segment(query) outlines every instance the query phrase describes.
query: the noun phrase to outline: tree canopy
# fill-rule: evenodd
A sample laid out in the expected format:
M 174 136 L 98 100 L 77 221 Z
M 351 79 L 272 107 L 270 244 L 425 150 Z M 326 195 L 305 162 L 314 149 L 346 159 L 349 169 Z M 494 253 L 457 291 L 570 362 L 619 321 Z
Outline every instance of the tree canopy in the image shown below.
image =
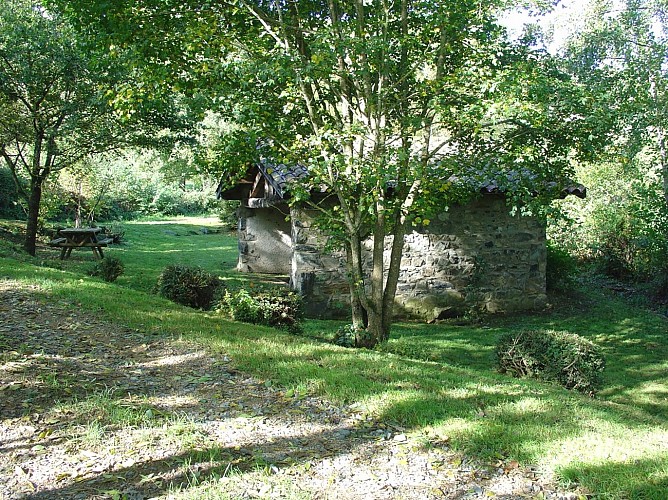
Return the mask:
M 28 220 L 25 249 L 34 256 L 40 205 L 44 183 L 49 177 L 84 160 L 89 156 L 121 148 L 129 144 L 166 145 L 178 140 L 173 131 L 184 133 L 192 123 L 187 107 L 174 95 L 142 93 L 131 110 L 119 96 L 131 92 L 132 85 L 142 88 L 144 83 L 136 79 L 127 59 L 114 58 L 90 44 L 88 39 L 73 28 L 70 22 L 56 11 L 48 10 L 40 3 L 28 0 L 16 0 L 0 8 L 0 141 L 0 154 L 11 171 L 18 186 L 28 203 Z M 27 177 L 27 185 L 20 181 Z
M 496 0 L 436 1 L 303 1 L 271 2 L 246 0 L 210 3 L 143 0 L 139 2 L 85 2 L 77 0 L 53 0 L 84 32 L 95 32 L 98 42 L 133 59 L 145 81 L 156 89 L 186 89 L 191 93 L 208 93 L 216 111 L 235 125 L 225 141 L 228 151 L 243 161 L 221 161 L 228 173 L 238 173 L 249 159 L 267 156 L 279 161 L 307 163 L 311 174 L 308 183 L 293 192 L 293 200 L 308 203 L 311 186 L 325 187 L 336 202 L 328 208 L 317 204 L 324 226 L 347 251 L 354 323 L 360 333 L 359 344 L 372 345 L 388 338 L 404 235 L 413 223 L 428 224 L 430 211 L 445 208 L 462 197 L 452 178 L 472 180 L 493 176 L 518 205 L 533 201 L 538 187 L 564 178 L 570 171 L 569 155 L 595 150 L 591 106 L 593 98 L 548 55 L 531 47 L 531 39 L 512 44 L 495 20 L 505 3 Z M 373 237 L 373 260 L 370 272 L 363 267 L 363 240 Z M 383 251 L 386 238 L 394 236 L 390 254 Z

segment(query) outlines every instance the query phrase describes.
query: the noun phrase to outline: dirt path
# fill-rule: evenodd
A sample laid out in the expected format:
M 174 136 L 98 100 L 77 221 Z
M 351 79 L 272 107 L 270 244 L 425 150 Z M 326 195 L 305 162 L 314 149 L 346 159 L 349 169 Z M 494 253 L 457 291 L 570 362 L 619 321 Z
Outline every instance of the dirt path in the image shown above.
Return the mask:
M 187 342 L 147 335 L 88 318 L 74 304 L 56 301 L 39 289 L 0 279 L 0 499 L 110 498 L 115 499 L 171 498 L 368 498 L 578 498 L 573 493 L 560 493 L 533 469 L 512 463 L 483 466 L 474 464 L 448 450 L 447 442 L 409 436 L 397 425 L 367 420 L 350 408 L 338 408 L 323 400 L 280 390 L 235 370 L 231 359 L 214 356 Z

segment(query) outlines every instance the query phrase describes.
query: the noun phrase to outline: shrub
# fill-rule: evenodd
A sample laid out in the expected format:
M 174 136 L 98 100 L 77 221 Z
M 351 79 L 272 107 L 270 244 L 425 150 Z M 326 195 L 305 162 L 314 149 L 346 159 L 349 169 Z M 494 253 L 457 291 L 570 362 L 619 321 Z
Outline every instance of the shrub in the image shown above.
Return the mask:
M 301 296 L 294 292 L 283 289 L 276 289 L 258 292 L 251 294 L 246 290 L 242 289 L 235 292 L 226 292 L 219 305 L 219 310 L 238 321 L 284 329 L 293 332 L 302 331 L 300 322 L 303 316 L 303 312 Z
M 353 324 L 348 324 L 338 328 L 335 334 L 333 341 L 334 344 L 344 347 L 356 347 L 357 331 Z
M 656 278 L 651 282 L 652 290 L 653 300 L 660 304 L 664 304 L 668 305 L 668 269 L 658 271 Z
M 585 200 L 575 200 L 573 196 L 558 203 L 567 217 L 548 226 L 549 237 L 564 246 L 581 261 L 588 261 L 595 265 L 594 269 L 616 279 L 640 281 L 648 281 L 653 279 L 658 268 L 663 268 L 668 260 L 668 206 L 660 176 L 653 175 L 654 166 L 648 155 L 644 160 L 639 157 L 632 163 L 601 163 L 594 168 L 582 165 L 578 174 L 579 180 L 588 186 L 589 193 Z
M 195 308 L 209 309 L 221 284 L 220 280 L 212 274 L 198 267 L 192 267 L 176 265 L 170 265 L 163 270 L 158 279 L 156 290 L 158 294 L 180 304 Z
M 105 282 L 114 282 L 124 271 L 124 266 L 121 260 L 115 257 L 107 256 L 99 262 L 91 269 L 87 272 L 91 276 L 101 277 Z
M 575 260 L 567 251 L 549 241 L 547 246 L 546 269 L 546 285 L 548 290 L 566 290 L 573 282 L 574 277 L 577 272 L 577 265 Z
M 333 343 L 343 347 L 354 348 L 366 345 L 370 335 L 366 329 L 358 329 L 352 324 L 347 324 L 337 329 L 333 339 Z
M 119 223 L 115 223 L 107 227 L 102 227 L 102 232 L 105 238 L 110 238 L 114 244 L 123 244 L 125 235 L 125 230 L 123 226 Z
M 500 371 L 519 377 L 527 376 L 556 382 L 567 388 L 591 395 L 595 393 L 601 382 L 601 376 L 605 363 L 600 348 L 590 341 L 575 334 L 541 330 L 539 331 L 524 331 L 507 334 L 501 337 L 497 345 L 497 355 Z

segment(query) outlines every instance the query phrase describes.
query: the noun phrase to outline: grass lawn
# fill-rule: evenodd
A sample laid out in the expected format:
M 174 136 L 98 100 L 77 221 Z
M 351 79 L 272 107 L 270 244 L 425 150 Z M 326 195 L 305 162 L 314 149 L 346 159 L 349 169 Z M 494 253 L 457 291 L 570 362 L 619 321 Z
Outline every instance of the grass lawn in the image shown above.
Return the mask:
M 35 260 L 21 255 L 0 240 L 0 276 L 40 283 L 49 294 L 132 328 L 193 339 L 231 356 L 238 368 L 297 393 L 311 392 L 354 407 L 374 417 L 399 423 L 430 446 L 445 444 L 483 461 L 513 460 L 538 466 L 545 473 L 555 473 L 563 482 L 577 482 L 601 498 L 667 498 L 668 483 L 668 320 L 596 289 L 583 290 L 548 314 L 491 319 L 477 326 L 397 324 L 389 343 L 374 351 L 344 349 L 326 342 L 340 323 L 308 320 L 305 334 L 299 337 L 270 329 L 232 322 L 214 314 L 183 308 L 149 293 L 160 271 L 170 263 L 198 265 L 237 285 L 248 279 L 235 274 L 236 239 L 216 230 L 216 219 L 178 219 L 125 223 L 127 244 L 109 249 L 107 254 L 117 256 L 126 264 L 126 273 L 111 285 L 84 274 L 93 263 L 90 253 L 73 251 L 71 260 L 60 262 L 56 251 L 43 249 Z M 603 390 L 595 400 L 545 383 L 511 378 L 495 373 L 493 355 L 495 342 L 502 333 L 520 328 L 541 328 L 570 331 L 584 336 L 604 347 L 607 363 Z

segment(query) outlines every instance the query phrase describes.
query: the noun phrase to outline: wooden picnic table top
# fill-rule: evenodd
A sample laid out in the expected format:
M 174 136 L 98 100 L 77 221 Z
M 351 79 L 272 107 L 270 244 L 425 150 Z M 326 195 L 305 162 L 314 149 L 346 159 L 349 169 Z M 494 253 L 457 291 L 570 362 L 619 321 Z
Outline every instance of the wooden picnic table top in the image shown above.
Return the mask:
M 65 236 L 70 235 L 93 235 L 101 232 L 101 228 L 97 227 L 93 228 L 89 227 L 87 228 L 67 228 L 59 230 L 59 233 Z

